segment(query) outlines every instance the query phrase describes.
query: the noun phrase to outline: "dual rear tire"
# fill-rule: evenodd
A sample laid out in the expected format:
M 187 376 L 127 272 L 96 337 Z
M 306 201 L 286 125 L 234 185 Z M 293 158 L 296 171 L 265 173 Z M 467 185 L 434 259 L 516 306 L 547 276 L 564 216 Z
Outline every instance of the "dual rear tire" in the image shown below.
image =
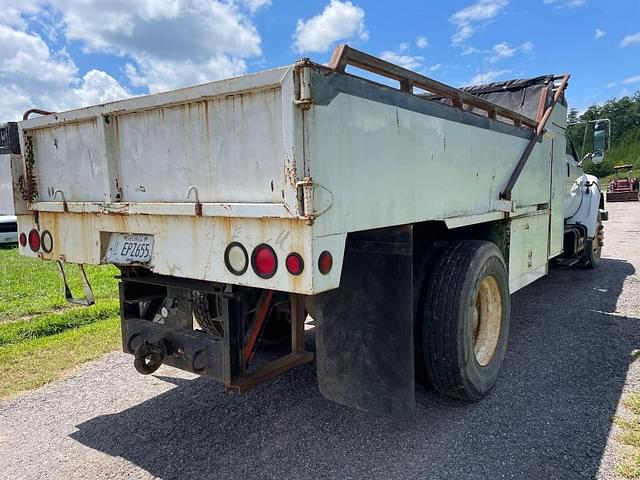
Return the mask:
M 464 240 L 451 243 L 439 255 L 422 283 L 421 295 L 418 300 L 416 322 L 420 322 L 417 332 L 418 363 L 417 371 L 425 373 L 423 377 L 438 393 L 448 396 L 477 402 L 488 393 L 495 383 L 506 352 L 510 314 L 510 300 L 507 268 L 502 254 L 495 244 L 486 241 Z

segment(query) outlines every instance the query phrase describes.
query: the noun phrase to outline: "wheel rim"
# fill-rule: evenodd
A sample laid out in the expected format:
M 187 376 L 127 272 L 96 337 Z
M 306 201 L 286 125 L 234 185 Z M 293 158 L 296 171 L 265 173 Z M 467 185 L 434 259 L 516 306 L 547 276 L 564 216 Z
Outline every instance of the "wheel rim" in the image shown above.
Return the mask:
M 475 358 L 479 365 L 484 366 L 488 365 L 495 355 L 499 340 L 500 334 L 502 314 L 502 299 L 500 290 L 497 279 L 493 275 L 489 275 L 482 280 L 475 300 L 473 320 L 473 346 Z

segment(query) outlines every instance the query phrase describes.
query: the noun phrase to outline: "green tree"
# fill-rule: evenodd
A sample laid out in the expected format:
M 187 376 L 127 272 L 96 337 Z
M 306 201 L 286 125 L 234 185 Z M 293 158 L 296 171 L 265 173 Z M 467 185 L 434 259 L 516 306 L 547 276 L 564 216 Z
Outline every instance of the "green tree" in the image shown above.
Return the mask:
M 591 105 L 581 116 L 575 108 L 568 112 L 568 123 L 582 122 L 606 118 L 611 119 L 611 143 L 610 148 L 605 157 L 605 161 L 599 165 L 594 165 L 589 161 L 584 162 L 585 171 L 600 177 L 605 177 L 614 173 L 613 166 L 623 164 L 631 164 L 640 170 L 640 90 L 633 95 L 610 99 L 602 105 Z M 578 124 L 569 128 L 569 136 L 574 143 L 578 151 L 585 153 L 591 151 L 593 138 L 591 129 L 586 124 Z M 633 172 L 639 176 L 640 172 Z

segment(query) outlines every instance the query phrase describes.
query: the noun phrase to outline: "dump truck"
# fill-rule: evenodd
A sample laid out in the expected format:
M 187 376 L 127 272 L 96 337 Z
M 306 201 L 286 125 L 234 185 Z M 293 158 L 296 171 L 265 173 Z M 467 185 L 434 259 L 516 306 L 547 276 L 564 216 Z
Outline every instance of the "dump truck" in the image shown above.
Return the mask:
M 227 391 L 243 393 L 314 359 L 319 390 L 327 399 L 355 408 L 383 414 L 405 414 L 414 408 L 416 384 L 424 384 L 447 396 L 478 402 L 494 387 L 507 347 L 511 310 L 510 295 L 547 274 L 551 260 L 566 266 L 581 265 L 586 276 L 600 261 L 606 210 L 597 178 L 583 173 L 578 156 L 566 154 L 567 73 L 458 89 L 344 45 L 335 50 L 327 66 L 305 59 L 284 67 L 177 90 L 57 113 L 30 111 L 14 127 L 20 140 L 2 157 L 10 173 L 21 255 L 58 263 L 68 301 L 90 305 L 94 298 L 83 265 L 112 264 L 118 266 L 123 351 L 132 354 L 136 370 L 149 375 L 165 364 L 221 382 Z M 85 296 L 74 296 L 64 278 L 74 263 L 81 271 Z

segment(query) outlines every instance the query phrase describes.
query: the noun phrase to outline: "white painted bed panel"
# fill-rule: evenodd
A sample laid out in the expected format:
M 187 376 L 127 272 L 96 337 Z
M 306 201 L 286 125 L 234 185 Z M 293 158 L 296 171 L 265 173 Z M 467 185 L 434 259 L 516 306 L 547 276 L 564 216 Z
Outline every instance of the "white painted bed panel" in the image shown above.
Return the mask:
M 282 122 L 282 96 L 280 88 L 233 95 L 195 103 L 156 109 L 116 117 L 120 151 L 119 155 L 121 180 L 124 200 L 135 202 L 184 202 L 190 185 L 198 187 L 200 202 L 223 202 L 270 203 L 281 202 L 284 185 Z
M 40 199 L 45 200 L 52 200 L 55 190 L 62 190 L 67 201 L 97 201 L 101 202 L 105 200 L 104 186 L 106 181 L 105 158 L 105 144 L 100 135 L 96 118 L 92 118 L 85 121 L 56 126 L 45 129 L 34 130 L 31 134 L 32 138 L 34 160 L 37 167 L 36 175 Z
M 493 210 L 493 202 L 497 200 L 527 143 L 526 139 L 398 108 L 394 106 L 341 93 L 327 106 L 313 106 L 306 117 L 309 143 L 308 162 L 313 180 L 324 187 L 315 189 L 317 211 L 329 209 L 316 220 L 313 233 L 317 236 L 454 217 L 485 214 Z M 546 141 L 537 145 L 513 192 L 516 207 L 548 203 L 550 196 L 550 143 Z
M 541 211 L 541 212 L 511 220 L 511 227 L 509 257 L 509 280 L 511 294 L 545 275 L 548 269 L 549 221 L 550 211 Z

